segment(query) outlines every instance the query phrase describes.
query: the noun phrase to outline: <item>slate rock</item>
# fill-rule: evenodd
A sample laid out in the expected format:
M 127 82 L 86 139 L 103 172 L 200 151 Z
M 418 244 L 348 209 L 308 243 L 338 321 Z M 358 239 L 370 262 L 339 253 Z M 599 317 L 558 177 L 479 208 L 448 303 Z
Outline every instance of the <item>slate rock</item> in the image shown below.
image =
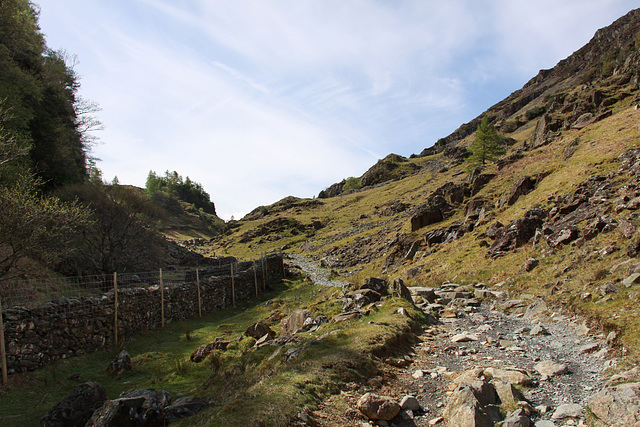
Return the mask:
M 127 370 L 131 370 L 132 368 L 131 360 L 130 356 L 126 350 L 122 350 L 112 361 L 107 368 L 107 373 L 111 375 L 119 375 Z
M 597 417 L 600 424 L 596 423 L 597 426 L 603 425 L 619 427 L 628 426 L 634 426 L 640 424 L 640 382 L 634 382 L 607 387 L 591 398 L 589 402 L 589 408 L 593 414 Z
M 40 421 L 40 425 L 44 427 L 80 427 L 85 425 L 89 420 L 96 409 L 100 408 L 107 399 L 106 391 L 102 385 L 96 382 L 86 382 L 75 387 L 71 394 L 58 403 L 43 416 Z
M 201 398 L 193 397 L 181 397 L 177 399 L 170 405 L 164 408 L 163 413 L 165 422 L 169 423 L 178 419 L 189 417 L 198 413 L 203 409 L 214 406 L 214 405 Z
M 517 410 L 508 415 L 501 425 L 501 427 L 531 427 L 531 421 L 529 417 L 528 417 L 523 409 L 517 409 Z
M 558 406 L 552 415 L 552 419 L 557 420 L 561 420 L 567 418 L 578 418 L 582 416 L 584 411 L 582 406 L 577 404 L 563 404 Z
M 397 296 L 402 298 L 412 303 L 414 303 L 411 293 L 404 283 L 402 279 L 397 278 L 392 282 L 391 289 L 391 293 L 393 296 Z
M 275 337 L 276 333 L 261 321 L 258 321 L 250 326 L 246 329 L 244 335 L 251 337 L 257 340 L 266 335 L 270 335 L 271 339 Z
M 534 369 L 543 376 L 550 377 L 568 373 L 569 372 L 567 366 L 563 364 L 559 364 L 554 362 L 550 360 L 546 360 L 539 363 L 535 365 Z

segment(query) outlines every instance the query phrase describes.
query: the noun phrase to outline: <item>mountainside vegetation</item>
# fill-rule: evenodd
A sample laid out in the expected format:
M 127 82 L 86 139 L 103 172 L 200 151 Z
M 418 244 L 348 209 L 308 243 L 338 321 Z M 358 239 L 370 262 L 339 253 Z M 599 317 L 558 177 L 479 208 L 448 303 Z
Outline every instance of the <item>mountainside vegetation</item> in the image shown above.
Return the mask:
M 423 152 L 408 158 L 396 155 L 387 156 L 359 178 L 361 188 L 343 192 L 346 180 L 329 187 L 315 200 L 297 199 L 275 210 L 282 202 L 264 208 L 261 217 L 248 215 L 212 241 L 214 252 L 247 257 L 277 248 L 321 259 L 329 260 L 336 275 L 357 284 L 370 274 L 402 279 L 413 286 L 434 286 L 448 279 L 466 283 L 504 281 L 514 291 L 545 297 L 562 307 L 582 313 L 607 330 L 617 329 L 630 360 L 640 360 L 638 293 L 620 284 L 636 264 L 639 220 L 634 199 L 639 196 L 634 163 L 640 146 L 640 11 L 635 10 L 601 31 L 585 46 L 550 70 L 543 70 L 525 86 Z M 493 125 L 504 143 L 505 154 L 477 169 L 470 155 L 481 120 Z M 599 290 L 611 282 L 621 291 L 603 300 Z M 540 263 L 531 272 L 524 268 L 529 257 Z M 531 234 L 510 231 L 529 224 Z
M 580 316 L 585 325 L 606 337 L 620 370 L 640 364 L 640 43 L 640 8 L 597 32 L 588 44 L 549 70 L 543 70 L 520 89 L 422 152 L 406 157 L 389 153 L 360 177 L 350 177 L 323 190 L 317 198 L 305 199 L 290 196 L 225 224 L 215 216 L 215 207 L 201 185 L 174 172 L 149 173 L 146 189 L 102 182 L 89 155 L 86 129 L 75 94 L 77 80 L 62 54 L 48 51 L 37 27 L 37 11 L 29 1 L 11 0 L 0 11 L 0 63 L 20 84 L 0 83 L 5 119 L 0 124 L 0 275 L 20 274 L 37 263 L 65 274 L 137 270 L 200 262 L 212 255 L 251 259 L 273 250 L 316 261 L 331 270 L 331 279 L 348 284 L 343 288 L 312 285 L 292 261 L 286 268 L 289 277 L 252 303 L 165 328 L 125 344 L 132 353 L 134 368 L 115 378 L 106 375 L 103 366 L 118 352 L 87 355 L 25 378 L 3 396 L 3 408 L 17 407 L 23 418 L 32 407 L 30 397 L 40 387 L 49 390 L 36 409 L 42 413 L 70 390 L 56 377 L 82 371 L 105 384 L 112 396 L 132 387 L 159 388 L 202 396 L 217 404 L 179 425 L 307 425 L 308 411 L 335 394 L 337 412 L 354 411 L 345 402 L 348 385 L 361 384 L 382 390 L 391 380 L 388 367 L 405 368 L 419 328 L 430 329 L 444 313 L 457 317 L 458 309 L 405 297 L 403 284 L 429 292 L 491 293 L 487 286 L 511 298 L 503 304 L 522 313 L 536 301 L 543 301 L 554 312 Z M 201 363 L 192 362 L 198 349 L 216 344 Z M 171 243 L 166 237 L 186 241 L 204 257 Z M 263 336 L 252 336 L 249 331 L 259 323 L 268 329 Z M 28 244 L 12 247 L 15 238 Z
M 161 178 L 150 172 L 146 192 L 114 182 L 109 185 L 103 182 L 101 172 L 91 154 L 91 147 L 96 141 L 95 132 L 103 127 L 95 114 L 100 110 L 96 104 L 78 96 L 79 79 L 73 68 L 76 59 L 63 51 L 55 51 L 48 48 L 38 26 L 38 7 L 28 0 L 5 0 L 0 8 L 0 281 L 21 277 L 57 273 L 76 275 L 125 271 L 140 271 L 181 262 L 183 249 L 178 250 L 156 228 L 179 240 L 194 238 L 211 238 L 224 224 L 215 214 L 215 207 L 201 185 L 172 172 Z

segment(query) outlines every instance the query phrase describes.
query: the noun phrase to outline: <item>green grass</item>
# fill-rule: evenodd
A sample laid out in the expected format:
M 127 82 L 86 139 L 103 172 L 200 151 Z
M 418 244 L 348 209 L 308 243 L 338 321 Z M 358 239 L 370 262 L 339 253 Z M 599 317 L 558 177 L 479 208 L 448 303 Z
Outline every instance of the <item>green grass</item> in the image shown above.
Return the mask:
M 217 404 L 199 415 L 177 423 L 184 426 L 255 425 L 283 425 L 303 407 L 313 406 L 330 393 L 339 392 L 344 381 L 358 381 L 376 372 L 376 355 L 392 352 L 395 346 L 385 344 L 402 341 L 402 336 L 416 325 L 415 321 L 391 313 L 402 305 L 419 321 L 423 316 L 402 300 L 390 299 L 363 319 L 324 324 L 318 332 L 298 334 L 300 342 L 291 347 L 303 346 L 315 339 L 321 342 L 309 346 L 294 360 L 283 360 L 283 354 L 289 346 L 279 350 L 274 345 L 253 351 L 254 339 L 242 336 L 247 327 L 258 320 L 266 321 L 277 332 L 281 317 L 299 308 L 309 308 L 314 315 L 323 314 L 331 317 L 340 312 L 341 303 L 337 298 L 339 289 L 315 287 L 302 279 L 281 286 L 263 299 L 197 319 L 173 323 L 162 329 L 139 335 L 123 345 L 132 357 L 133 369 L 117 377 L 108 376 L 104 370 L 120 349 L 114 349 L 73 358 L 34 372 L 10 377 L 10 386 L 0 389 L 0 423 L 4 426 L 38 425 L 42 415 L 73 390 L 78 383 L 65 379 L 72 374 L 79 373 L 84 381 L 96 381 L 104 385 L 109 398 L 115 398 L 123 391 L 135 388 L 152 388 L 204 398 Z M 201 363 L 192 363 L 188 357 L 199 346 L 213 341 L 218 336 L 232 341 L 225 352 L 220 350 Z

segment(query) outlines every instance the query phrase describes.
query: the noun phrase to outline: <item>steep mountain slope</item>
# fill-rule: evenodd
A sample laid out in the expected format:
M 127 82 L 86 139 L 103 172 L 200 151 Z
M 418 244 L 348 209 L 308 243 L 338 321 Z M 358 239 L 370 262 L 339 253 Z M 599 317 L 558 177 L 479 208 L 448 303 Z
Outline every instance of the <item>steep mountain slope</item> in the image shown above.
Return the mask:
M 408 284 L 427 286 L 450 280 L 467 283 L 505 281 L 511 291 L 544 296 L 550 301 L 581 312 L 606 329 L 619 329 L 622 342 L 631 359 L 639 359 L 637 291 L 623 281 L 636 270 L 640 219 L 637 212 L 640 183 L 636 176 L 640 138 L 640 10 L 635 10 L 606 28 L 598 31 L 590 43 L 550 70 L 543 70 L 525 86 L 422 153 L 407 159 L 394 155 L 386 157 L 359 179 L 363 188 L 346 194 L 336 185 L 319 200 L 287 198 L 271 206 L 260 207 L 241 221 L 233 222 L 226 233 L 212 241 L 209 250 L 244 257 L 278 248 L 321 259 L 347 280 L 357 283 L 369 275 L 403 278 Z M 472 169 L 465 156 L 480 118 L 486 114 L 507 138 L 508 152 L 502 159 L 483 169 Z

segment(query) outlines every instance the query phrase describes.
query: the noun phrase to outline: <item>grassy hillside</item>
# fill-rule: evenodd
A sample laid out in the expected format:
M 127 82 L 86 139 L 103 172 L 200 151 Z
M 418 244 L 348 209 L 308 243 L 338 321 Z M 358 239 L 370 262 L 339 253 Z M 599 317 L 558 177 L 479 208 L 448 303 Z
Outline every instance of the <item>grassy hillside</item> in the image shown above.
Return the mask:
M 280 249 L 317 258 L 334 257 L 335 272 L 344 279 L 356 283 L 371 275 L 403 278 L 408 285 L 433 286 L 447 280 L 468 283 L 504 281 L 511 292 L 528 296 L 541 295 L 563 307 L 583 314 L 605 330 L 616 330 L 630 362 L 640 359 L 638 292 L 621 284 L 638 261 L 627 253 L 627 247 L 636 241 L 638 233 L 622 234 L 619 225 L 630 223 L 634 229 L 640 225 L 637 211 L 621 206 L 620 197 L 636 198 L 637 181 L 633 172 L 620 170 L 619 155 L 640 146 L 640 117 L 638 87 L 614 77 L 598 79 L 590 86 L 570 86 L 562 80 L 499 122 L 525 120 L 526 112 L 545 101 L 553 120 L 567 124 L 547 133 L 547 142 L 532 148 L 536 127 L 545 116 L 534 117 L 504 135 L 514 139 L 505 156 L 514 161 L 498 169 L 496 163 L 487 167 L 481 173 L 496 175 L 478 193 L 458 203 L 451 203 L 451 210 L 444 220 L 411 232 L 410 219 L 417 207 L 429 201 L 436 190 L 446 185 L 469 183 L 471 166 L 468 161 L 449 157 L 443 152 L 421 157 L 389 160 L 401 162 L 403 171 L 414 171 L 409 176 L 373 185 L 351 193 L 323 199 L 286 199 L 235 222 L 226 234 L 215 239 L 208 250 L 247 258 L 269 250 Z M 552 247 L 543 239 L 536 244 L 531 241 L 494 260 L 487 254 L 492 241 L 486 235 L 487 229 L 497 222 L 507 225 L 535 207 L 551 210 L 576 192 L 587 179 L 599 176 L 607 182 L 608 196 L 599 202 L 602 214 L 614 224 L 612 231 L 600 233 L 593 239 Z M 587 96 L 584 91 L 605 93 L 606 108 L 595 111 L 596 115 L 605 112 L 600 120 L 579 128 L 573 128 L 570 114 Z M 500 206 L 500 199 L 509 193 L 515 182 L 524 176 L 540 177 L 535 189 L 519 198 L 513 205 Z M 431 245 L 425 244 L 425 239 L 433 230 L 468 229 L 462 237 Z M 485 209 L 479 220 L 466 218 L 464 210 L 469 200 L 483 198 Z M 620 290 L 604 299 L 598 290 L 609 282 Z M 565 103 L 551 107 L 550 93 L 561 89 Z M 524 271 L 527 258 L 536 258 L 540 265 L 531 271 Z M 474 137 L 473 132 L 455 143 L 457 147 L 469 146 Z M 415 241 L 420 246 L 409 260 L 404 256 Z M 577 223 L 577 232 L 583 233 L 588 223 Z M 621 262 L 627 262 L 624 267 L 614 267 Z

